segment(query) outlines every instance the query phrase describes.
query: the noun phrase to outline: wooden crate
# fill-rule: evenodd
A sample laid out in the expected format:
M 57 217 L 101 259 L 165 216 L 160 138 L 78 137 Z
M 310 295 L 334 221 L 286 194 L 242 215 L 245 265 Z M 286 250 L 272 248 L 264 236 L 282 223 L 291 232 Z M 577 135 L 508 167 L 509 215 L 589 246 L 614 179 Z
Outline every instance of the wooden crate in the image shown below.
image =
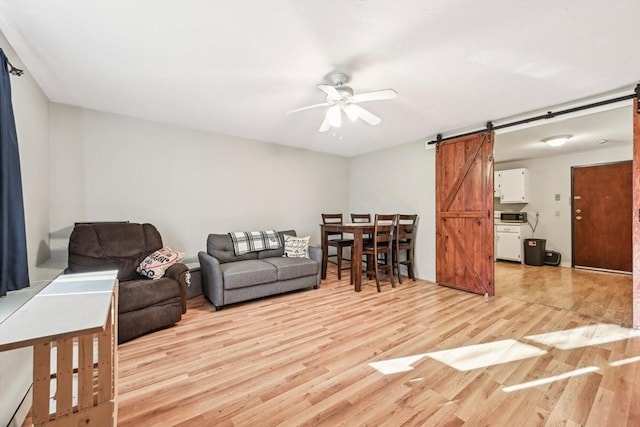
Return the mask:
M 0 351 L 33 346 L 33 386 L 32 421 L 35 426 L 117 426 L 117 352 L 118 284 L 116 271 L 60 276 L 41 291 L 0 325 Z
M 96 425 L 101 426 L 115 426 L 117 421 L 117 407 L 115 400 L 117 393 L 117 286 L 112 298 L 111 309 L 103 332 L 80 335 L 49 342 L 34 345 L 34 372 L 32 417 L 34 426 Z M 52 370 L 52 359 L 56 362 Z M 52 397 L 51 390 L 55 391 Z

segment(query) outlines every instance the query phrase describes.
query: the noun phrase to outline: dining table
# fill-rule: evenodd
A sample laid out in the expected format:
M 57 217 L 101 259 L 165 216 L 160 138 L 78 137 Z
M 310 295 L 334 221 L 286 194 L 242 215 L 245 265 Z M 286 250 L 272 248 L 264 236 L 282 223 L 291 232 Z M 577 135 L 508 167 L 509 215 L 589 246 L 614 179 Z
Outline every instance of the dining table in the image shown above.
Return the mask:
M 344 223 L 342 224 L 320 224 L 321 229 L 322 259 L 322 267 L 321 275 L 322 279 L 326 279 L 328 259 L 328 238 L 329 234 L 338 233 L 348 233 L 353 235 L 354 242 L 351 257 L 351 263 L 350 276 L 356 292 L 361 292 L 362 276 L 362 264 L 357 260 L 362 260 L 363 240 L 363 236 L 374 232 L 374 223 Z

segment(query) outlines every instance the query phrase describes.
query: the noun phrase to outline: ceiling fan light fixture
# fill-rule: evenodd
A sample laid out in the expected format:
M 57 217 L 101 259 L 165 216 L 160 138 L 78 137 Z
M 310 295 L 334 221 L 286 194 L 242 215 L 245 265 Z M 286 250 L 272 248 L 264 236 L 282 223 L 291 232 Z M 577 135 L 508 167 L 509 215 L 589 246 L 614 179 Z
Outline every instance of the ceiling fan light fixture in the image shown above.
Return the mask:
M 344 110 L 349 119 L 354 122 L 360 117 L 359 111 L 354 105 L 350 104 L 349 104 L 344 107 Z
M 543 142 L 548 145 L 552 147 L 559 147 L 565 144 L 572 136 L 573 135 L 558 135 L 556 136 L 548 137 L 541 140 Z
M 334 105 L 328 109 L 326 113 L 326 117 L 332 127 L 340 128 L 342 121 L 341 114 L 341 110 L 339 105 Z

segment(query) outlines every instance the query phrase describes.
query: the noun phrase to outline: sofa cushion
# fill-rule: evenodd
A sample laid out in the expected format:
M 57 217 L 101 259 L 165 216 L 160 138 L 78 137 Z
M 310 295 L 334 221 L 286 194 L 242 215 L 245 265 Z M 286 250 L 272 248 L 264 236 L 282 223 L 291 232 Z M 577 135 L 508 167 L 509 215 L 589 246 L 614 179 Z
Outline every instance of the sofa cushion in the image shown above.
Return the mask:
M 246 260 L 255 260 L 259 257 L 256 252 L 252 252 L 238 256 L 235 255 L 233 243 L 231 238 L 228 233 L 226 234 L 209 234 L 207 241 L 207 253 L 217 259 L 221 263 L 225 263 Z
M 156 304 L 176 297 L 180 298 L 180 286 L 175 280 L 164 277 L 156 280 L 144 278 L 136 280 L 123 281 L 119 283 L 118 312 L 124 313 L 136 310 Z
M 306 276 L 315 275 L 318 273 L 321 264 L 315 260 L 313 260 L 306 258 L 295 258 L 280 257 L 276 258 L 270 258 L 263 260 L 277 268 L 277 279 L 278 281 L 293 279 Z
M 278 276 L 277 270 L 275 266 L 262 260 L 245 260 L 241 261 L 221 264 L 220 268 L 222 272 L 224 285 L 224 289 L 234 289 L 278 281 Z
M 118 280 L 123 281 L 141 278 L 136 269 L 145 257 L 151 253 L 163 247 L 162 239 L 157 229 L 152 224 L 122 223 L 80 223 L 75 225 L 69 241 L 67 273 L 75 273 L 110 270 L 114 269 L 118 270 Z

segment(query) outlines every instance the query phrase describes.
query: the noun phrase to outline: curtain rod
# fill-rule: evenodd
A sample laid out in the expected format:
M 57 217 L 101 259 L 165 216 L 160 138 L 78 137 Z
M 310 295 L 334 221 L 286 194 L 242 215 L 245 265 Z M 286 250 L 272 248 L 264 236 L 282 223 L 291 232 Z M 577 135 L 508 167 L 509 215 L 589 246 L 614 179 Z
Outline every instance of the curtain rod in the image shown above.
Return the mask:
M 443 138 L 441 134 L 437 134 L 436 139 L 428 142 L 427 145 L 438 144 L 445 141 L 489 131 L 497 130 L 519 125 L 529 123 L 540 120 L 549 119 L 562 115 L 610 104 L 632 99 L 636 98 L 640 99 L 640 84 L 638 84 L 635 89 L 635 93 L 611 99 L 584 105 L 555 112 L 549 111 L 545 114 L 524 119 L 496 126 L 490 121 L 486 123 L 486 128 L 481 130 L 472 131 Z M 637 112 L 640 114 L 640 103 L 639 103 Z
M 9 73 L 14 75 L 19 76 L 23 75 L 24 71 L 21 69 L 19 69 L 14 66 L 10 63 L 8 59 L 7 60 L 7 64 L 9 65 L 10 69 L 9 68 Z

